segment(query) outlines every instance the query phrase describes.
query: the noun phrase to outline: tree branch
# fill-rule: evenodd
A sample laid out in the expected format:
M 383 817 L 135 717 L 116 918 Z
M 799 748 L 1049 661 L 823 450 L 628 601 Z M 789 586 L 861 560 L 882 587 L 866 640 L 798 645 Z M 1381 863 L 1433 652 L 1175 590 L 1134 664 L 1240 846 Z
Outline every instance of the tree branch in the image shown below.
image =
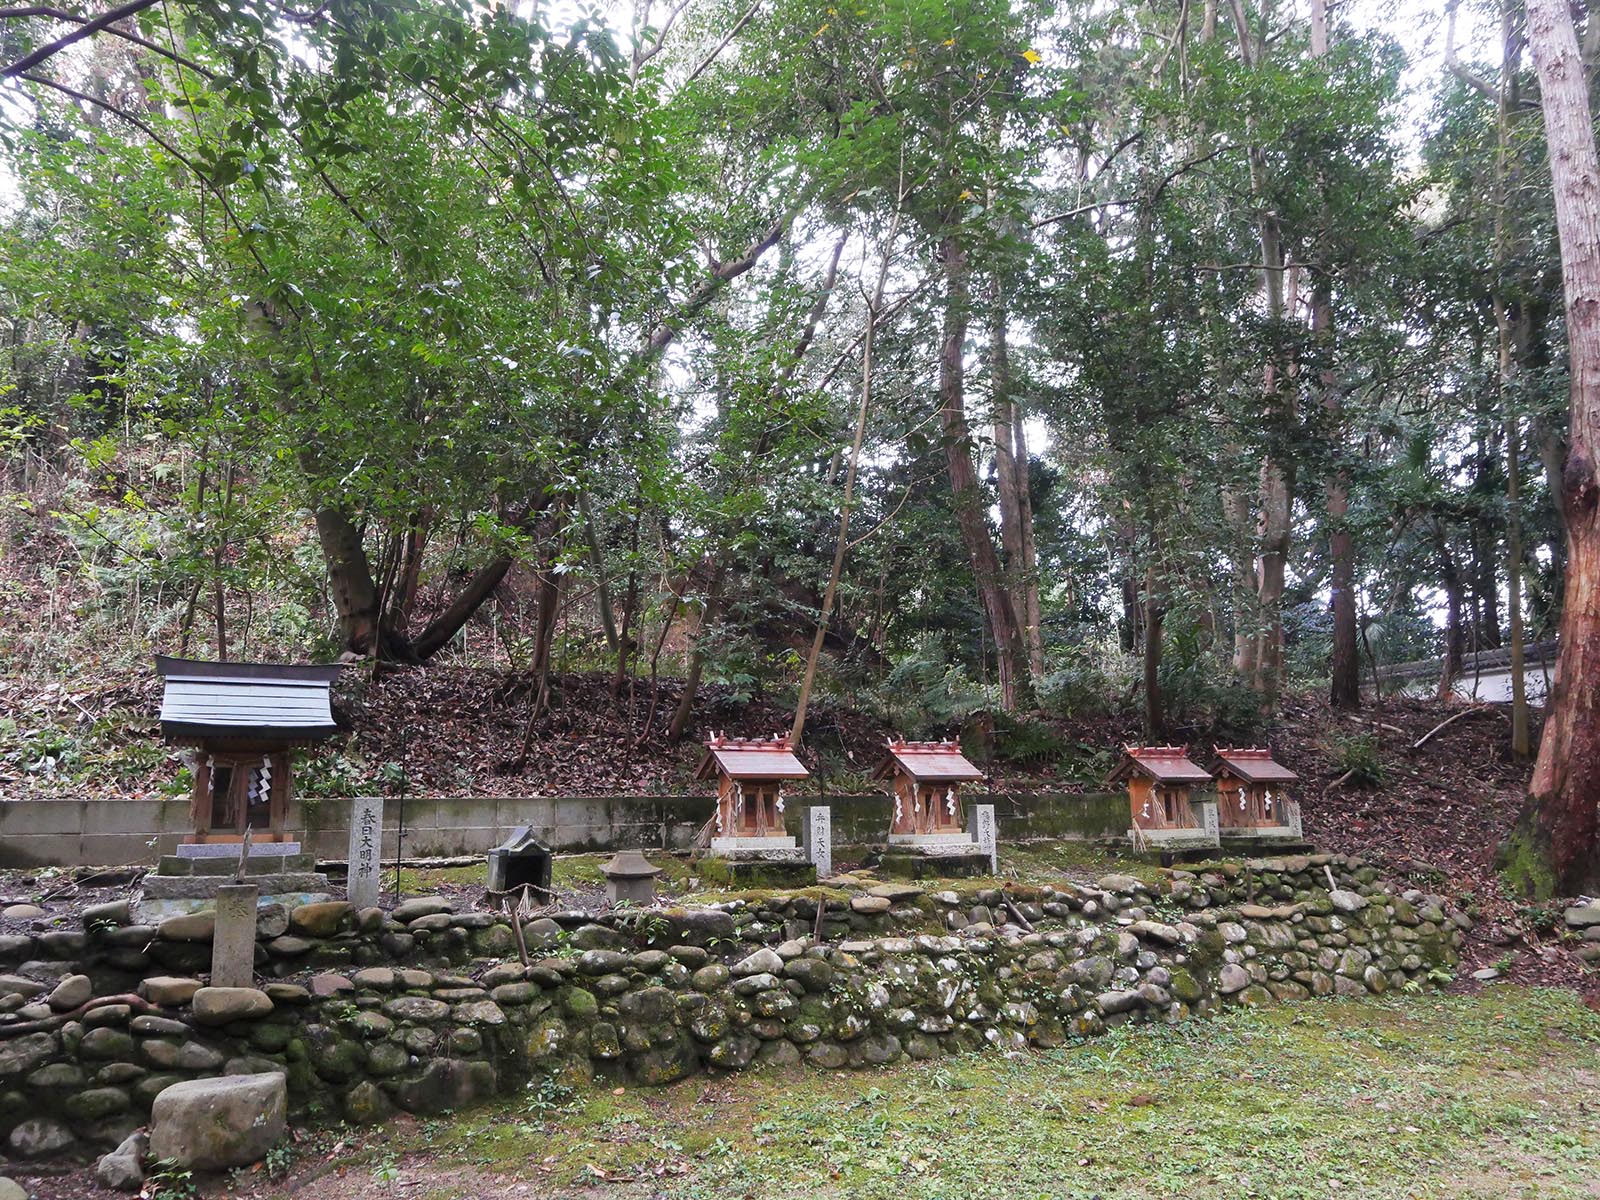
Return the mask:
M 684 324 L 706 306 L 724 284 L 751 270 L 766 252 L 785 235 L 798 213 L 798 209 L 793 209 L 776 219 L 761 236 L 738 258 L 722 262 L 712 261 L 710 275 L 679 308 L 672 318 L 663 321 L 651 332 L 646 349 L 646 357 L 657 355 L 670 344 Z
M 76 29 L 56 40 L 46 43 L 0 71 L 0 78 L 15 78 L 77 42 L 88 38 L 127 17 L 132 16 L 154 6 L 160 0 L 128 0 L 130 1 L 94 18 L 86 20 Z M 0 10 L 0 19 L 17 16 L 54 15 L 36 11 L 40 6 L 29 6 L 28 8 Z M 79 18 L 66 17 L 62 19 L 74 20 Z
M 187 67 L 209 80 L 217 78 L 215 72 L 173 50 L 150 41 L 130 31 L 107 27 L 104 32 L 138 45 L 179 65 Z M 83 24 L 91 19 L 48 6 L 37 5 L 19 8 L 0 9 L 0 20 L 38 16 L 45 16 L 57 20 Z
M 1462 64 L 1456 54 L 1455 43 L 1456 20 L 1458 4 L 1456 0 L 1451 0 L 1446 9 L 1447 21 L 1444 60 L 1446 67 L 1461 81 L 1488 98 L 1498 102 L 1499 92 L 1497 88 Z
M 1077 207 L 1073 209 L 1034 221 L 1030 227 L 1036 229 L 1067 221 L 1084 214 L 1109 207 L 1130 205 L 1137 202 L 1137 197 L 1126 197 L 1095 202 Z
M 692 83 L 699 78 L 702 73 L 710 67 L 723 51 L 751 20 L 760 8 L 763 0 L 755 0 L 719 43 L 695 68 L 686 79 L 684 86 Z

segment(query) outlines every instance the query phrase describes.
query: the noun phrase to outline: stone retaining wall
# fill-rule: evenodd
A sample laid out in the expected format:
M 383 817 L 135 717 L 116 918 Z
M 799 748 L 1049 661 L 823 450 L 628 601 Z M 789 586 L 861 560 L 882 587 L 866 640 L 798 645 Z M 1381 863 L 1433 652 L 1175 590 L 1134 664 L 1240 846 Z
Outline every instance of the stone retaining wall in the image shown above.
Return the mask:
M 1162 872 L 1153 883 L 1109 875 L 1094 885 L 928 892 L 904 883 L 772 894 L 703 909 L 640 909 L 597 920 L 565 913 L 526 924 L 534 965 L 521 967 L 510 926 L 492 913 L 454 912 L 439 898 L 411 900 L 389 913 L 335 903 L 261 910 L 256 955 L 262 989 L 202 988 L 212 932 L 209 915 L 170 918 L 156 928 L 129 925 L 126 904 L 105 905 L 85 913 L 85 927 L 0 938 L 0 1143 L 13 1156 L 35 1158 L 111 1146 L 144 1121 L 156 1094 L 180 1079 L 282 1071 L 297 1120 L 381 1121 L 396 1110 L 438 1112 L 513 1091 L 542 1075 L 664 1084 L 694 1074 L 770 1066 L 861 1067 L 980 1048 L 1052 1047 L 1126 1022 L 1178 1021 L 1230 1004 L 1260 1004 L 1424 986 L 1454 965 L 1466 919 L 1435 897 L 1396 891 L 1367 866 L 1341 857 L 1302 857 Z M 825 945 L 807 938 L 823 903 Z
M 608 851 L 620 848 L 686 848 L 715 810 L 710 796 L 640 796 L 598 797 L 407 797 L 404 802 L 407 856 L 449 856 L 483 853 L 504 841 L 517 826 L 529 825 L 559 852 Z M 0 867 L 63 866 L 109 866 L 154 864 L 159 854 L 172 854 L 177 841 L 191 829 L 188 798 L 24 801 L 0 798 Z M 1047 838 L 1108 838 L 1125 836 L 1128 824 L 1127 800 L 1121 794 L 1019 794 L 969 797 L 968 803 L 995 803 L 1003 842 Z M 799 836 L 800 812 L 812 802 L 830 805 L 836 845 L 865 845 L 884 841 L 890 821 L 890 800 L 882 795 L 815 798 L 795 795 L 786 814 L 791 833 Z M 305 798 L 291 817 L 290 830 L 321 858 L 342 860 L 347 853 L 351 800 L 347 798 Z M 402 802 L 391 796 L 385 803 L 384 855 L 394 857 Z

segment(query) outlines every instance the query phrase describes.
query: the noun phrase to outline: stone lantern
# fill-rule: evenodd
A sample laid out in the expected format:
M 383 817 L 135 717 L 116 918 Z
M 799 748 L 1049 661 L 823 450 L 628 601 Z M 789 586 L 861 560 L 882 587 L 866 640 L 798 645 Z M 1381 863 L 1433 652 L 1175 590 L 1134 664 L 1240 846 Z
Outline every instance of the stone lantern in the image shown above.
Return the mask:
M 648 904 L 653 900 L 655 893 L 655 880 L 662 872 L 661 868 L 654 866 L 637 850 L 621 850 L 599 868 L 607 881 L 607 894 L 611 903 L 626 901 L 638 904 Z

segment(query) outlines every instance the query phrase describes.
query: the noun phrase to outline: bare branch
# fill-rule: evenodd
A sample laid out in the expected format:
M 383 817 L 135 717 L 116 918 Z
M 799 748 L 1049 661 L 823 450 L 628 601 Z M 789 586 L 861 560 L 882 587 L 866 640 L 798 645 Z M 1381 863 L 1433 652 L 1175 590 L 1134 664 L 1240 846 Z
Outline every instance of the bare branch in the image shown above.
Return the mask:
M 650 335 L 646 349 L 647 358 L 658 354 L 670 344 L 684 324 L 707 305 L 722 285 L 751 270 L 766 252 L 786 234 L 798 211 L 792 210 L 779 217 L 740 257 L 730 260 L 712 262 L 709 276 L 679 308 L 673 316 L 657 325 Z
M 760 8 L 763 0 L 755 0 L 719 43 L 695 68 L 685 81 L 685 85 L 692 83 L 706 70 L 710 67 L 723 51 L 751 20 Z
M 636 83 L 642 67 L 660 54 L 665 47 L 667 37 L 679 17 L 688 6 L 690 0 L 680 0 L 669 13 L 652 41 L 647 45 L 642 45 L 635 48 L 630 68 L 630 83 Z M 644 17 L 648 21 L 648 11 Z
M 9 78 L 18 77 L 75 43 L 92 36 L 124 19 L 154 6 L 159 0 L 130 0 L 125 3 L 97 17 L 85 21 L 76 29 L 56 40 L 46 43 L 0 71 L 0 77 Z M 24 15 L 49 15 L 22 9 L 0 10 L 0 19 Z
M 1082 215 L 1109 207 L 1130 205 L 1137 202 L 1137 197 L 1125 197 L 1094 202 L 1032 222 L 1030 227 L 1036 229 L 1067 221 Z
M 1499 93 L 1497 88 L 1465 66 L 1456 55 L 1455 37 L 1458 0 L 1451 0 L 1446 9 L 1447 21 L 1444 60 L 1446 67 L 1460 80 L 1489 99 L 1498 101 Z
M 216 78 L 215 72 L 173 50 L 150 41 L 131 31 L 106 26 L 104 32 L 145 48 L 181 66 L 185 66 L 208 79 Z M 49 17 L 55 20 L 84 24 L 91 19 L 50 6 L 37 5 L 19 8 L 0 9 L 0 20 L 39 16 Z

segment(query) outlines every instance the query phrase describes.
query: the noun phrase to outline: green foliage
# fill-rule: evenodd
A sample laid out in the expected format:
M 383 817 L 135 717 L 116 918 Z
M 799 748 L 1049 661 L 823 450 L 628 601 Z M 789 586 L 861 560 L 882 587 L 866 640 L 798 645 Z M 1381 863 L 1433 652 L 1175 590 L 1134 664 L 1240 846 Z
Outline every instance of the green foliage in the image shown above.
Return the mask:
M 919 737 L 947 729 L 986 707 L 990 701 L 987 694 L 969 679 L 961 666 L 948 664 L 932 643 L 924 642 L 919 653 L 909 654 L 896 663 L 884 681 L 881 691 L 883 705 L 889 722 L 908 736 Z
M 1044 722 L 1026 719 L 1002 712 L 989 713 L 992 720 L 991 746 L 993 760 L 1020 767 L 1036 767 L 1046 765 L 1062 758 L 1068 751 L 1067 743 L 1058 732 Z
M 141 1192 L 152 1200 L 193 1200 L 201 1194 L 190 1170 L 179 1166 L 176 1160 L 165 1159 L 157 1162 L 147 1175 Z
M 1338 742 L 1335 747 L 1335 768 L 1341 776 L 1347 776 L 1345 783 L 1352 788 L 1367 789 L 1382 787 L 1386 779 L 1386 771 L 1383 765 L 1376 735 L 1369 733 L 1353 735 Z
M 0 150 L 13 192 L 1 217 L 0 516 L 2 655 L 33 676 L 142 670 L 150 648 L 265 661 L 358 654 L 553 671 L 692 674 L 719 695 L 719 722 L 749 703 L 790 698 L 820 616 L 836 535 L 848 516 L 848 551 L 826 629 L 820 695 L 874 708 L 903 733 L 941 735 L 1001 705 L 993 592 L 1016 610 L 1037 582 L 1043 660 L 1028 680 L 1044 717 L 1118 717 L 1143 698 L 1153 727 L 1235 741 L 1258 739 L 1270 699 L 1232 681 L 1235 639 L 1281 645 L 1288 679 L 1320 687 L 1331 655 L 1329 539 L 1352 534 L 1364 656 L 1380 665 L 1434 652 L 1446 594 L 1483 645 L 1496 645 L 1511 519 L 1523 529 L 1530 626 L 1554 628 L 1566 559 L 1541 453 L 1559 454 L 1566 380 L 1544 146 L 1521 59 L 1473 66 L 1516 101 L 1503 124 L 1491 97 L 1449 75 L 1419 131 L 1401 43 L 1336 7 L 1321 57 L 1301 11 L 1223 10 L 1204 39 L 1187 7 L 1051 5 L 1034 0 L 891 0 L 860 8 L 699 2 L 613 30 L 602 13 L 436 1 L 293 10 L 241 0 L 205 0 L 170 23 L 152 10 L 13 81 Z M 137 768 L 123 747 L 103 763 L 75 735 L 21 727 L 0 735 L 0 756 L 30 779 Z M 302 790 L 310 797 L 408 785 L 355 747 L 312 760 Z M 997 446 L 1025 437 L 1034 560 L 992 518 L 1004 508 Z M 1023 765 L 1064 754 L 1046 727 L 1022 718 L 996 724 L 996 754 Z M 1283 595 L 1267 594 L 1269 479 L 1289 479 Z M 62 34 L 44 12 L 6 20 L 9 60 Z M 861 471 L 845 513 L 843 467 L 860 397 L 868 395 Z M 866 375 L 867 300 L 881 263 L 886 283 Z M 1323 489 L 1335 477 L 1349 487 L 1350 514 L 1326 516 Z M 1258 271 L 1269 227 L 1291 269 Z M 1145 650 L 1159 650 L 1158 695 L 1141 696 Z M 973 488 L 949 482 L 963 454 L 977 467 Z M 1022 413 L 1021 428 L 995 429 L 1005 399 Z M 1325 292 L 1331 331 L 1303 318 Z M 1515 354 L 1502 370 L 1498 313 Z

